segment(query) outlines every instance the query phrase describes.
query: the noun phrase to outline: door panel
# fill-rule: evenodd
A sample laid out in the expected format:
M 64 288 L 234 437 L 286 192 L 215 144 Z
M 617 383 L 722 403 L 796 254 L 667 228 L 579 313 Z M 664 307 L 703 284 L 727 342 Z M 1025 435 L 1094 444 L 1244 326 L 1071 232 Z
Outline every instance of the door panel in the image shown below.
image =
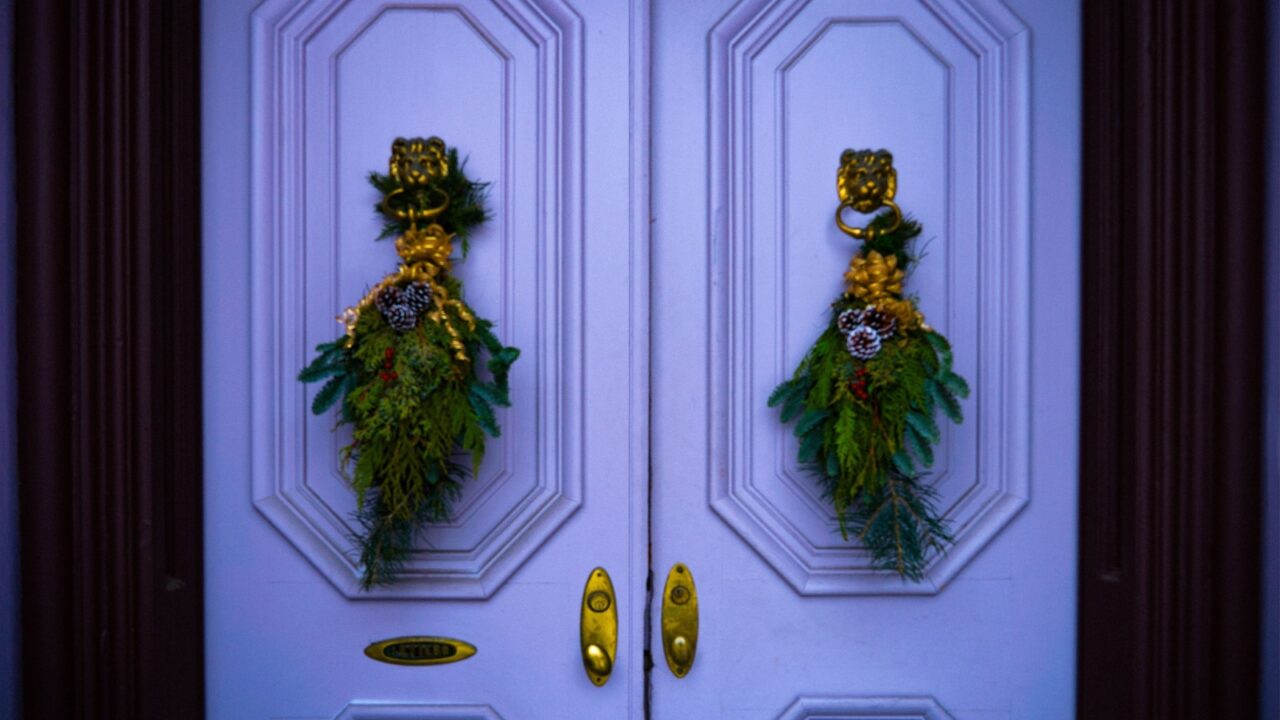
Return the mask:
M 711 388 L 713 508 L 803 594 L 932 593 L 954 575 L 1025 503 L 1027 492 L 1027 257 L 1025 157 L 1027 35 L 1020 21 L 1005 10 L 967 18 L 965 8 L 908 3 L 758 2 L 737 4 L 710 32 L 712 102 L 709 123 L 711 202 L 727 214 L 712 249 L 712 336 L 719 351 L 713 355 Z M 952 551 L 927 571 L 928 582 L 906 585 L 871 568 L 867 555 L 842 541 L 830 505 L 796 460 L 797 443 L 765 402 L 771 389 L 790 373 L 827 322 L 825 308 L 837 293 L 852 247 L 832 221 L 832 179 L 839 151 L 849 145 L 892 148 L 912 215 L 926 227 L 920 246 L 926 257 L 912 277 L 926 318 L 958 342 L 955 369 L 974 382 L 969 423 L 945 428 L 932 479 L 958 539 Z M 858 82 L 841 79 L 853 71 Z
M 206 488 L 210 717 L 531 717 L 549 706 L 565 717 L 623 717 L 642 708 L 647 459 L 647 397 L 647 251 L 644 219 L 631 216 L 633 186 L 643 181 L 645 151 L 630 136 L 641 66 L 634 64 L 646 8 L 617 1 L 578 7 L 556 0 L 385 3 L 372 0 L 246 0 L 205 6 L 206 395 L 208 464 Z M 294 380 L 315 346 L 341 333 L 334 317 L 396 264 L 394 247 L 373 241 L 381 227 L 365 175 L 385 167 L 392 138 L 431 133 L 458 147 L 472 176 L 489 182 L 492 217 L 473 238 L 471 255 L 457 267 L 471 303 L 521 355 L 511 375 L 513 406 L 500 415 L 504 435 L 490 446 L 481 474 L 468 483 L 452 521 L 426 530 L 404 580 L 391 588 L 361 593 L 348 539 L 355 500 L 339 474 L 338 450 L 347 440 L 330 415 L 314 418 L 308 408 L 315 390 Z M 610 684 L 595 688 L 582 670 L 577 619 L 585 580 L 595 565 L 609 569 L 619 596 L 620 651 Z M 452 665 L 398 668 L 363 657 L 368 642 L 403 635 L 444 635 L 476 644 L 477 656 Z M 588 228 L 611 228 L 610 242 L 588 246 Z
M 655 672 L 653 705 L 656 718 L 1071 717 L 1074 648 L 1077 263 L 1077 7 L 1071 2 L 965 0 L 896 2 L 749 0 L 654 8 L 654 142 L 654 275 L 653 561 L 658 574 L 677 561 L 689 566 L 698 584 L 702 628 L 695 667 L 682 681 L 660 668 Z M 840 538 L 830 509 L 796 461 L 795 439 L 765 402 L 772 388 L 790 374 L 822 328 L 855 245 L 833 223 L 837 158 L 844 147 L 889 148 L 899 169 L 898 203 L 924 224 L 924 259 L 907 284 L 931 322 L 953 340 L 957 366 L 973 387 L 962 426 L 949 428 L 932 477 L 958 540 L 916 586 L 870 569 L 866 554 Z
M 573 214 L 567 196 L 576 186 L 565 158 L 581 156 L 582 136 L 568 102 L 581 80 L 580 23 L 565 10 L 543 17 L 525 7 L 388 7 L 369 3 L 337 4 L 279 0 L 254 10 L 254 121 L 258 131 L 254 245 L 262 260 L 255 266 L 254 377 L 264 392 L 254 395 L 254 435 L 274 440 L 255 444 L 255 503 L 341 591 L 354 598 L 367 596 L 351 581 L 359 572 L 347 552 L 351 493 L 339 472 L 339 449 L 350 442 L 349 426 L 334 433 L 332 415 L 313 416 L 308 405 L 319 387 L 290 382 L 317 345 L 339 334 L 333 317 L 396 265 L 392 244 L 371 242 L 377 193 L 365 181 L 368 171 L 384 166 L 391 137 L 429 132 L 404 129 L 407 123 L 423 124 L 462 149 L 469 174 L 493 183 L 488 200 L 494 216 L 475 234 L 472 253 L 456 273 L 466 284 L 468 301 L 523 353 L 511 374 L 513 408 L 498 411 L 504 434 L 490 444 L 482 471 L 466 485 L 451 522 L 435 527 L 407 568 L 405 581 L 378 593 L 389 597 L 488 597 L 581 504 L 583 476 L 580 463 L 582 366 L 580 284 L 571 278 L 581 264 L 580 217 Z M 427 64 L 407 77 L 393 69 L 421 63 L 424 38 L 430 38 L 431 53 L 466 69 L 461 72 Z

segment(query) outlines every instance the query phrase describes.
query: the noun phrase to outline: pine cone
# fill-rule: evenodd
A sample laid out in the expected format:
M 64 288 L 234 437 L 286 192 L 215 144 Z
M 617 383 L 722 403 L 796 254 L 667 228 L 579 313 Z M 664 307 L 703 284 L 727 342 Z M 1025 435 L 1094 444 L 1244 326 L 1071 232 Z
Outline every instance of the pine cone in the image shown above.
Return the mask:
M 384 316 L 388 323 L 394 329 L 399 332 L 406 332 L 412 330 L 416 327 L 418 316 L 406 305 L 402 305 L 391 306 L 388 310 L 383 312 Z
M 413 282 L 402 289 L 402 296 L 404 301 L 416 314 L 420 314 L 428 308 L 432 301 L 432 291 L 429 285 L 424 282 Z
M 402 292 L 398 286 L 390 285 L 381 290 L 374 298 L 375 304 L 379 311 L 386 315 L 389 308 L 402 302 Z
M 862 312 L 860 320 L 861 324 L 874 330 L 881 340 L 887 339 L 893 335 L 898 325 L 898 320 L 896 316 L 871 305 Z
M 897 327 L 905 332 L 920 328 L 929 329 L 924 322 L 923 314 L 917 309 L 913 302 L 907 299 L 887 299 L 878 304 L 878 309 L 895 317 L 897 321 Z
M 846 309 L 839 314 L 836 322 L 837 328 L 842 334 L 847 335 L 861 323 L 862 313 L 862 309 Z
M 389 325 L 398 332 L 406 332 L 416 327 L 418 314 L 406 299 L 402 290 L 395 286 L 389 286 L 380 291 L 375 298 L 375 305 Z
M 847 350 L 853 357 L 864 360 L 868 360 L 875 357 L 881 349 L 881 340 L 879 334 L 873 329 L 865 325 L 859 325 L 848 335 L 847 344 Z

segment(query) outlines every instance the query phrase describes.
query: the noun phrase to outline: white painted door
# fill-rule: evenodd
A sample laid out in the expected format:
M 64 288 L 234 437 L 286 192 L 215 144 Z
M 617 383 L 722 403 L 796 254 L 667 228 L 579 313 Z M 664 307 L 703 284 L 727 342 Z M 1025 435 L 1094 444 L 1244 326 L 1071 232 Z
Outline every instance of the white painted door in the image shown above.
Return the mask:
M 506 0 L 388 3 L 377 0 L 222 0 L 205 4 L 203 34 L 206 500 L 208 704 L 212 720 L 263 718 L 640 718 L 643 705 L 643 605 L 647 560 L 647 219 L 643 215 L 647 167 L 643 134 L 632 134 L 643 98 L 643 11 L 620 1 Z M 339 334 L 333 317 L 396 265 L 393 245 L 373 242 L 381 226 L 365 175 L 385 168 L 393 137 L 438 135 L 460 150 L 473 177 L 490 182 L 491 220 L 480 229 L 460 270 L 470 302 L 521 355 L 511 374 L 513 408 L 501 413 L 502 438 L 491 443 L 482 472 L 467 485 L 452 522 L 426 532 L 402 582 L 387 590 L 360 592 L 349 539 L 354 498 L 338 474 L 338 448 L 347 441 L 333 430 L 335 418 L 307 412 L 315 390 L 294 380 L 316 346 Z M 596 688 L 584 674 L 578 643 L 583 586 L 596 565 L 608 569 L 618 594 L 619 650 L 609 684 Z M 476 656 L 454 664 L 410 668 L 375 662 L 362 653 L 373 640 L 417 635 L 454 637 L 477 646 Z
M 656 4 L 653 25 L 653 540 L 652 562 L 659 584 L 674 563 L 686 563 L 698 586 L 701 628 L 695 665 L 683 680 L 666 671 L 656 636 L 652 717 L 744 720 L 862 718 L 1073 718 L 1075 619 L 1078 221 L 1078 4 L 1054 0 L 723 0 Z M 837 160 L 845 147 L 891 149 L 899 172 L 897 202 L 923 224 L 927 253 L 908 283 L 930 322 L 953 340 L 957 368 L 972 385 L 963 426 L 946 428 L 933 477 L 957 541 L 914 585 L 869 568 L 867 555 L 841 539 L 828 504 L 796 461 L 796 439 L 765 401 L 823 330 L 855 245 L 833 225 Z

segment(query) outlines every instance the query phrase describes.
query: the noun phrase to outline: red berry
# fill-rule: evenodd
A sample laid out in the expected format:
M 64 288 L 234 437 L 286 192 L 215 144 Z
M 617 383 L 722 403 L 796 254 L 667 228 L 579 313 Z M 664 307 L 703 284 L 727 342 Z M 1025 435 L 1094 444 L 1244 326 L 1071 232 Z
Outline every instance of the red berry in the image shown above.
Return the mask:
M 385 357 L 389 359 L 393 357 L 394 353 L 394 349 L 392 347 L 388 347 L 385 351 Z

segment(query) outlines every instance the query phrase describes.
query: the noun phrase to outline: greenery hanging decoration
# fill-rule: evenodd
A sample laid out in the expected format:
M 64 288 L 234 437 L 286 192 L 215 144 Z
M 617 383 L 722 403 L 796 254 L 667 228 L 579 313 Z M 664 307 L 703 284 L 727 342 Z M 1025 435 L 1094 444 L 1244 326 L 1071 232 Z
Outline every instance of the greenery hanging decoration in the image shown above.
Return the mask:
M 484 202 L 487 185 L 468 179 L 454 149 L 436 137 L 394 140 L 388 174 L 370 173 L 369 182 L 384 196 L 376 208 L 387 220 L 378 239 L 393 237 L 401 263 L 338 318 L 347 330 L 342 337 L 317 347 L 318 355 L 298 376 L 303 383 L 324 381 L 310 408 L 318 415 L 339 404 L 338 423 L 353 425 L 353 440 L 341 451 L 343 469 L 357 497 L 355 540 L 365 589 L 392 583 L 412 552 L 414 536 L 425 524 L 446 520 L 464 482 L 482 463 L 487 438 L 500 435 L 494 408 L 509 406 L 508 371 L 520 352 L 499 342 L 489 321 L 478 317 L 463 299 L 462 282 L 451 275 L 454 238 L 460 240 L 462 260 L 468 254 L 470 233 L 488 217 Z M 476 367 L 482 353 L 487 354 L 487 378 Z
M 776 388 L 767 403 L 779 408 L 782 422 L 795 422 L 794 433 L 799 439 L 798 459 L 814 474 L 833 503 L 845 539 L 852 534 L 871 553 L 873 565 L 919 582 L 933 553 L 943 551 L 952 540 L 947 523 L 938 513 L 936 491 L 922 480 L 934 462 L 933 448 L 942 437 L 935 417 L 937 410 L 956 423 L 963 422 L 960 400 L 970 394 L 966 381 L 953 370 L 952 348 L 946 338 L 927 324 L 914 298 L 903 295 L 904 278 L 917 258 L 908 246 L 921 232 L 920 224 L 904 218 L 894 201 L 897 178 L 889 151 L 844 150 L 837 176 L 838 205 L 835 222 L 843 232 L 862 241 L 845 274 L 846 291 L 832 304 L 829 325 L 802 360 L 793 377 Z M 842 217 L 846 207 L 866 215 L 887 207 L 865 227 L 849 227 Z

